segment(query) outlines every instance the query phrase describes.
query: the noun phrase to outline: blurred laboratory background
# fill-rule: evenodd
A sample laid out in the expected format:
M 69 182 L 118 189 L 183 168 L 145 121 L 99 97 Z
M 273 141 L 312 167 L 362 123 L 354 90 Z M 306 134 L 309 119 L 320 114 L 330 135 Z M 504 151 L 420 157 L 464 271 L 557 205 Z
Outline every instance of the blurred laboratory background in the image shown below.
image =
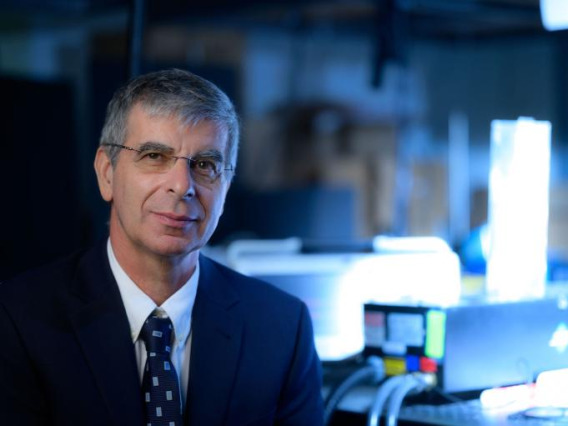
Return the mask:
M 400 320 L 385 339 L 382 325 L 395 304 L 450 306 L 464 296 L 487 294 L 488 239 L 504 221 L 515 238 L 512 246 L 536 247 L 536 253 L 507 251 L 509 276 L 512 288 L 527 275 L 528 259 L 538 258 L 536 274 L 527 291 L 496 293 L 501 303 L 542 295 L 544 290 L 560 288 L 568 276 L 568 32 L 552 21 L 563 14 L 543 10 L 555 0 L 264 0 L 0 0 L 0 124 L 2 201 L 0 251 L 0 281 L 89 245 L 107 235 L 108 207 L 99 196 L 92 165 L 107 104 L 114 91 L 130 77 L 153 70 L 174 67 L 190 70 L 214 82 L 234 100 L 243 124 L 238 167 L 221 222 L 207 250 L 210 255 L 246 273 L 262 277 L 304 298 L 311 309 L 321 359 L 335 361 L 361 353 L 383 355 L 399 351 L 382 343 L 396 341 L 394 329 L 411 329 L 413 321 Z M 505 216 L 495 213 L 503 190 L 492 188 L 493 170 L 521 170 L 522 178 Z M 524 381 L 502 369 L 490 372 L 494 380 L 446 382 L 445 391 L 475 390 Z M 445 350 L 423 349 L 420 353 L 452 373 L 469 367 L 444 364 L 456 353 L 472 349 L 459 339 L 446 342 Z M 503 155 L 495 152 L 503 137 L 523 146 L 523 136 L 530 147 L 520 168 L 499 165 Z M 538 369 L 557 368 L 565 361 L 568 327 L 563 323 L 553 355 L 534 353 L 527 358 L 550 360 Z M 447 339 L 454 324 L 464 330 L 479 313 L 443 310 Z M 545 346 L 567 310 L 565 299 L 557 316 L 538 329 Z M 500 318 L 499 311 L 470 333 L 479 347 L 479 333 Z M 437 315 L 417 310 L 425 325 L 439 324 Z M 399 338 L 404 347 L 423 347 L 421 339 Z M 513 348 L 525 330 L 506 331 Z M 503 341 L 498 333 L 485 343 Z M 432 372 L 429 363 L 415 369 Z M 412 371 L 408 360 L 404 371 Z
M 543 26 L 538 0 L 334 0 L 245 1 L 67 0 L 1 0 L 0 5 L 0 62 L 3 208 L 0 279 L 89 244 L 106 233 L 107 210 L 97 191 L 92 165 L 107 102 L 115 89 L 132 75 L 167 67 L 186 68 L 215 82 L 232 97 L 242 118 L 243 132 L 238 169 L 222 220 L 212 244 L 225 244 L 235 239 L 296 237 L 337 242 L 359 241 L 381 234 L 400 236 L 439 236 L 457 249 L 487 221 L 491 121 L 530 117 L 552 123 L 549 249 L 556 263 L 567 255 L 568 199 L 566 149 L 568 145 L 568 37 L 564 31 L 547 31 Z

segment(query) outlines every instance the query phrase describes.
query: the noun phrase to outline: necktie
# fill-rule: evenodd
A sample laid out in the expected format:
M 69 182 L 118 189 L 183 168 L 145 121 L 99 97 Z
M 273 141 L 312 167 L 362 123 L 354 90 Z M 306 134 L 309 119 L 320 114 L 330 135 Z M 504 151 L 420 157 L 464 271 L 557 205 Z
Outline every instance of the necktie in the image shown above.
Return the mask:
M 182 426 L 182 418 L 178 378 L 170 357 L 171 347 L 172 325 L 170 318 L 159 318 L 155 311 L 146 320 L 141 332 L 141 337 L 145 344 L 147 352 L 147 358 L 142 383 L 143 399 L 146 411 L 146 426 Z

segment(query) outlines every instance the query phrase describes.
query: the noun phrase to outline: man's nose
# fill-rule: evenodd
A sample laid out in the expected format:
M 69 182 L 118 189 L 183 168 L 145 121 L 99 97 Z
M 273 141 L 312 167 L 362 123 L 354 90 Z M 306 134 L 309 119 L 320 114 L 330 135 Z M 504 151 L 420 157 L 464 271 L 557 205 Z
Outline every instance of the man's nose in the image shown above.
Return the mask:
M 181 198 L 195 195 L 195 183 L 192 177 L 189 161 L 183 158 L 178 158 L 171 169 L 168 173 L 168 178 L 167 182 L 168 186 L 168 191 L 173 192 Z

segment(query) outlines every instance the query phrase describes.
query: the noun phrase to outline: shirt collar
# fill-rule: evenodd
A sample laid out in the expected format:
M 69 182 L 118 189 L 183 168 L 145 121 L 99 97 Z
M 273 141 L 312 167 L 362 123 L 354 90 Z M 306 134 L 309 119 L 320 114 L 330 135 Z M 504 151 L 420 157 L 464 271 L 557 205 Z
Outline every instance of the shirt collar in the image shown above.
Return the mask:
M 111 269 L 117 283 L 130 325 L 132 341 L 136 342 L 146 318 L 156 309 L 170 318 L 173 324 L 176 343 L 185 344 L 190 332 L 192 311 L 195 300 L 199 278 L 199 262 L 197 262 L 195 271 L 186 283 L 175 293 L 166 300 L 160 307 L 134 283 L 119 264 L 114 254 L 109 237 L 107 244 L 107 251 Z

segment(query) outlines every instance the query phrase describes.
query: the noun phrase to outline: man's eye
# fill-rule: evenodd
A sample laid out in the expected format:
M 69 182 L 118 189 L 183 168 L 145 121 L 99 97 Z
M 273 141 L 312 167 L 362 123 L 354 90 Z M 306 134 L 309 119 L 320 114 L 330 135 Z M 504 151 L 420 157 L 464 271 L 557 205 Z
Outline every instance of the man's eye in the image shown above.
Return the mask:
M 217 168 L 216 169 L 216 164 L 214 161 L 210 160 L 198 159 L 195 163 L 197 169 L 201 171 L 214 172 L 216 172 Z
M 140 160 L 160 161 L 161 161 L 165 160 L 165 156 L 162 154 L 158 152 L 143 152 L 142 151 Z

